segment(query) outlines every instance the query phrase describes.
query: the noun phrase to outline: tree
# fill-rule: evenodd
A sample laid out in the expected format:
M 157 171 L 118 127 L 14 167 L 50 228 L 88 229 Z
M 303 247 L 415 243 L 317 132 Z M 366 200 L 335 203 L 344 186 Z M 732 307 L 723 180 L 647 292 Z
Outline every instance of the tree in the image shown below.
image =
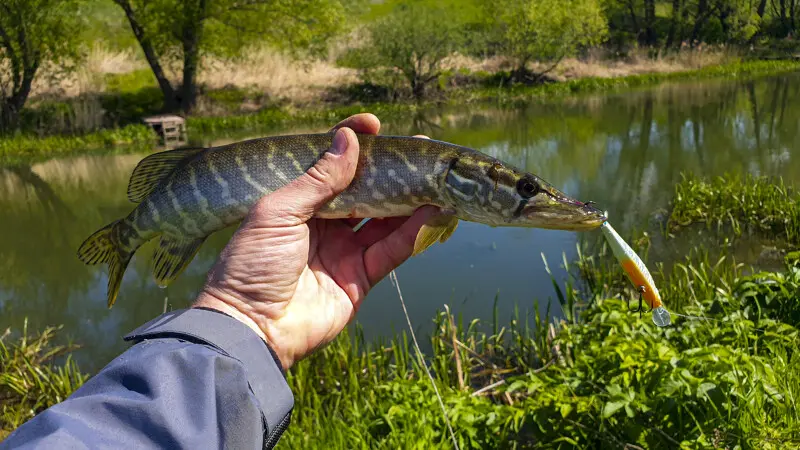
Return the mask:
M 70 70 L 78 55 L 75 35 L 77 3 L 69 0 L 0 0 L 0 130 L 13 128 L 17 125 L 20 113 L 30 94 L 33 82 L 43 65 L 47 64 L 48 75 L 56 79 Z
M 436 2 L 412 1 L 398 2 L 387 15 L 367 25 L 368 44 L 360 48 L 351 49 L 339 62 L 341 65 L 369 71 L 378 68 L 387 68 L 398 71 L 408 83 L 414 98 L 420 98 L 425 95 L 426 87 L 432 82 L 438 79 L 442 71 L 442 61 L 464 44 L 464 35 L 461 28 L 462 23 L 452 11 Z
M 532 76 L 536 81 L 543 75 L 555 68 L 563 58 L 575 55 L 579 49 L 599 44 L 607 36 L 608 26 L 598 0 L 510 0 L 494 17 L 494 38 L 504 54 L 515 62 L 514 78 L 521 81 L 532 77 L 526 65 L 533 60 L 552 63 L 547 69 Z
M 113 0 L 123 10 L 163 93 L 165 110 L 191 112 L 196 103 L 197 91 L 197 78 L 203 56 L 211 55 L 223 58 L 234 58 L 245 46 L 265 42 L 296 55 L 304 52 L 310 55 L 318 55 L 325 51 L 329 40 L 343 30 L 344 18 L 342 5 L 336 0 Z M 168 79 L 166 70 L 172 66 L 180 69 L 180 80 L 176 83 Z

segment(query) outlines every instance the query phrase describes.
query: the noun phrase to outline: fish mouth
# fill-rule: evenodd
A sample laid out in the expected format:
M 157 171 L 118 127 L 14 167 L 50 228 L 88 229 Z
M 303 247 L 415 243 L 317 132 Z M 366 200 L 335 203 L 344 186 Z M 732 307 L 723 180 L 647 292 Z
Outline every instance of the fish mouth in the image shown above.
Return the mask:
M 572 231 L 587 231 L 597 229 L 608 219 L 604 212 L 593 206 L 593 202 L 584 203 L 570 198 L 554 189 L 550 190 L 543 190 L 527 202 L 520 212 L 520 219 L 530 226 L 538 228 Z

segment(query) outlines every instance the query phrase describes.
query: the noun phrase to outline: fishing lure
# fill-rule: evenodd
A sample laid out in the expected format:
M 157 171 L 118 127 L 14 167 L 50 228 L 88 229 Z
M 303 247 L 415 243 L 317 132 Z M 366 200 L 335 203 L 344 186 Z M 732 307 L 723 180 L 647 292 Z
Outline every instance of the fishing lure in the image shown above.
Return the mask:
M 657 326 L 662 327 L 670 325 L 671 321 L 670 313 L 664 307 L 654 281 L 645 264 L 634 251 L 619 235 L 606 220 L 600 227 L 610 245 L 613 252 L 630 280 L 639 290 L 639 310 L 641 314 L 643 298 L 652 309 L 652 320 Z

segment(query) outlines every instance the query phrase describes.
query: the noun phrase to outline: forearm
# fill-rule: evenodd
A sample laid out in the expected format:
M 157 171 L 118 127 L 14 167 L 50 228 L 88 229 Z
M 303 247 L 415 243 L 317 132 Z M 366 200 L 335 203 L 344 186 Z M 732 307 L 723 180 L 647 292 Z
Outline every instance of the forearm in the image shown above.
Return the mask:
M 53 406 L 22 426 L 1 443 L 0 447 L 112 447 L 116 448 L 145 447 L 178 448 L 263 448 L 265 443 L 274 444 L 289 421 L 293 398 L 281 370 L 262 339 L 241 322 L 220 313 L 199 309 L 170 312 L 157 318 L 125 337 L 136 344 L 110 363 L 65 401 Z

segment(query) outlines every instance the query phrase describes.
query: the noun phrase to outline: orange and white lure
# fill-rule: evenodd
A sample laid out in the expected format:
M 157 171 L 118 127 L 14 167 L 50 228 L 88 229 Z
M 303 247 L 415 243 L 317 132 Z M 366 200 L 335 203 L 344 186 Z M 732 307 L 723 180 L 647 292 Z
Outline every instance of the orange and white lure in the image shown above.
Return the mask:
M 606 221 L 600 227 L 608 242 L 615 256 L 618 260 L 630 280 L 638 289 L 643 298 L 652 309 L 652 319 L 655 324 L 660 327 L 664 327 L 670 325 L 671 321 L 670 313 L 663 307 L 660 296 L 653 279 L 644 263 L 634 251 L 619 235 L 610 224 Z

